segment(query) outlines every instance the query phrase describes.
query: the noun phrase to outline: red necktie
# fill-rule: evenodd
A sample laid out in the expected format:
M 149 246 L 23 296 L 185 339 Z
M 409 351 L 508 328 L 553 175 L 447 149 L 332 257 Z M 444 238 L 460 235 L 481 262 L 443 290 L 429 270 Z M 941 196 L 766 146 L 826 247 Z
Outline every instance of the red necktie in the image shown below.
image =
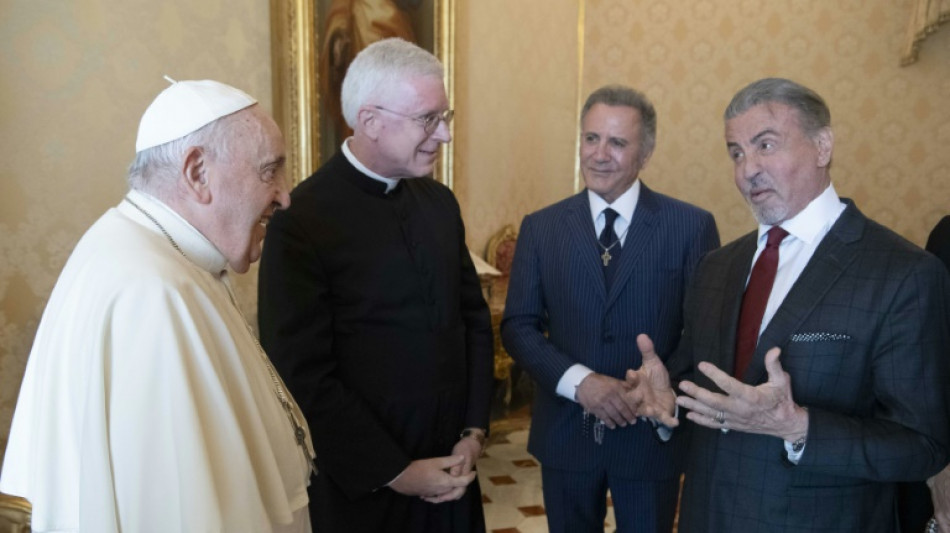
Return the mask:
M 749 281 L 743 297 L 737 333 L 734 376 L 738 379 L 742 378 L 755 350 L 764 313 L 775 278 L 778 264 L 780 243 L 789 233 L 778 226 L 773 226 L 767 233 L 767 243 L 752 269 Z

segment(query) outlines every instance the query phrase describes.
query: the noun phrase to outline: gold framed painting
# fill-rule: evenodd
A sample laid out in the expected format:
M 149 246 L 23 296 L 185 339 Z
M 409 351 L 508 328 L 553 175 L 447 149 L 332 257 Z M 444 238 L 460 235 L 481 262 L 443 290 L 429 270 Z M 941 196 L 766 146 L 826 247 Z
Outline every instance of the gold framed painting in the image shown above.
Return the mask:
M 271 19 L 274 115 L 284 134 L 287 145 L 288 173 L 295 185 L 307 177 L 335 152 L 348 132 L 338 116 L 338 86 L 348 62 L 358 51 L 362 38 L 338 39 L 342 31 L 350 31 L 361 22 L 367 28 L 388 28 L 391 34 L 407 37 L 435 54 L 445 66 L 445 84 L 450 107 L 454 108 L 454 68 L 455 0 L 270 0 Z M 450 144 L 444 144 L 433 177 L 449 187 L 453 185 L 453 152 Z

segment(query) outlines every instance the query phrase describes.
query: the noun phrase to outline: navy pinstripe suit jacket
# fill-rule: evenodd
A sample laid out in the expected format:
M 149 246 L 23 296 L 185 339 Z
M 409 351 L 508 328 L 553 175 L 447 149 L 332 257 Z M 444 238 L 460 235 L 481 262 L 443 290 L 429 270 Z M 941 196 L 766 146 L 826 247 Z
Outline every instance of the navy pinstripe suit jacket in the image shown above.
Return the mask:
M 578 362 L 600 373 L 622 379 L 627 369 L 639 367 L 641 362 L 634 338 L 644 332 L 654 339 L 658 353 L 664 358 L 677 346 L 682 328 L 682 300 L 685 286 L 702 254 L 720 245 L 713 215 L 696 207 L 654 192 L 643 185 L 609 294 L 605 289 L 603 269 L 586 191 L 527 216 L 522 223 L 512 269 L 502 329 L 505 348 L 515 361 L 529 372 L 538 384 L 529 439 L 529 449 L 545 466 L 571 470 L 587 470 L 603 465 L 620 475 L 636 479 L 669 479 L 675 475 L 670 445 L 659 440 L 647 422 L 607 431 L 602 445 L 597 446 L 588 430 L 585 434 L 581 405 L 556 394 L 557 382 L 568 368 Z
M 846 209 L 823 240 L 763 333 L 743 381 L 755 385 L 767 380 L 763 353 L 775 346 L 782 348 L 781 364 L 790 377 L 794 401 L 809 409 L 808 441 L 798 466 L 788 462 L 781 438 L 693 427 L 680 518 L 680 532 L 897 532 L 894 491 L 896 481 L 924 479 L 946 465 L 950 423 L 948 416 L 948 374 L 950 279 L 940 261 L 865 216 L 848 200 Z M 719 390 L 708 378 L 692 370 L 702 359 L 731 372 L 739 309 L 756 244 L 756 233 L 751 233 L 706 256 L 701 262 L 686 297 L 684 336 L 668 367 L 675 381 L 684 376 L 711 390 Z

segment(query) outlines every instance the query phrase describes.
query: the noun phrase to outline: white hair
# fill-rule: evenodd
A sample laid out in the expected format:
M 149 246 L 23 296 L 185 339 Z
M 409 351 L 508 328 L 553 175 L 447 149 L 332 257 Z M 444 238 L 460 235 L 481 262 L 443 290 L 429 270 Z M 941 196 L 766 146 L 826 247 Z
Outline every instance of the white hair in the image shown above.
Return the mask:
M 243 110 L 239 110 L 209 123 L 195 131 L 177 139 L 138 152 L 128 170 L 127 179 L 130 188 L 146 192 L 163 199 L 165 188 L 171 185 L 177 177 L 188 149 L 197 146 L 203 147 L 212 157 L 231 158 L 231 142 L 233 138 L 233 124 Z
M 360 52 L 351 63 L 344 78 L 341 90 L 341 100 L 343 116 L 350 127 L 355 128 L 359 109 L 379 92 L 389 89 L 396 83 L 407 78 L 429 76 L 443 78 L 444 74 L 443 66 L 433 54 L 414 44 L 399 38 L 388 38 L 371 44 Z

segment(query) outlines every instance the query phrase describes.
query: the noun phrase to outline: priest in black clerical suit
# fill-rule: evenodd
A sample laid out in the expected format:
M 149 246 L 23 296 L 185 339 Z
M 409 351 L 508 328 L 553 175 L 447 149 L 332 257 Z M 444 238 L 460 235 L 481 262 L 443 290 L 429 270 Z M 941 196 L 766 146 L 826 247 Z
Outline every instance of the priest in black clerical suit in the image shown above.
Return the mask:
M 449 188 L 423 176 L 431 172 L 440 144 L 450 140 L 447 123 L 451 118 L 442 83 L 441 64 L 430 54 L 404 41 L 392 38 L 370 46 L 352 63 L 343 86 L 344 111 L 355 132 L 336 155 L 293 191 L 291 207 L 273 217 L 263 253 L 259 287 L 261 341 L 312 425 L 319 471 L 310 488 L 311 519 L 315 531 L 484 531 L 481 497 L 473 466 L 482 451 L 489 415 L 493 349 L 490 316 L 467 248 L 458 204 Z

